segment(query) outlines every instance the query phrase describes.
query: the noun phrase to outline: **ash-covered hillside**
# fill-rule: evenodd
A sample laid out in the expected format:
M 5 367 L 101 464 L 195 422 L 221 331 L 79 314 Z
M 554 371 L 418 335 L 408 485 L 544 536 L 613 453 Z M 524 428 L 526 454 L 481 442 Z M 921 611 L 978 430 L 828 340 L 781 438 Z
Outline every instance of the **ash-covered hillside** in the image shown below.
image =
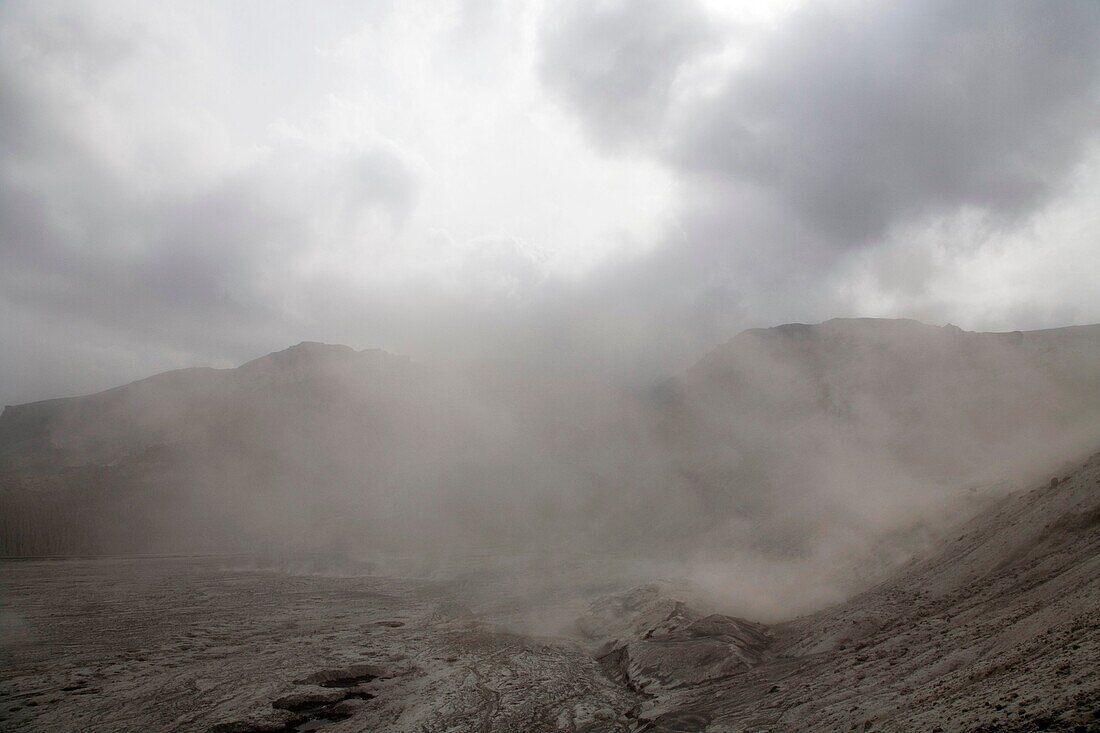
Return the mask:
M 666 733 L 698 731 L 912 731 L 1093 731 L 1100 723 L 1100 453 L 1048 482 L 1013 493 L 972 518 L 929 554 L 843 604 L 757 632 L 761 643 L 754 657 L 741 656 L 701 683 L 694 682 L 702 667 L 690 656 L 689 642 L 667 643 L 658 632 L 646 655 L 631 654 L 642 642 L 616 645 L 602 660 L 635 684 L 646 685 L 655 702 L 643 716 L 648 730 Z M 713 634 L 703 639 L 714 646 L 723 640 Z M 742 650 L 745 639 L 724 642 Z
M 777 558 L 823 557 L 859 554 L 895 561 L 931 538 L 925 530 L 939 523 L 931 518 L 975 511 L 987 498 L 1036 479 L 1089 451 L 1100 436 L 1100 326 L 1086 326 L 1030 332 L 975 333 L 903 320 L 837 319 L 817 325 L 795 324 L 743 332 L 661 387 L 649 418 L 663 457 L 671 456 L 663 481 L 678 484 L 683 501 L 694 502 L 711 539 L 716 545 L 767 551 Z
M 333 549 L 350 536 L 401 543 L 401 535 L 412 529 L 408 513 L 440 511 L 432 500 L 449 482 L 472 477 L 478 466 L 471 456 L 487 456 L 507 443 L 487 401 L 473 403 L 466 388 L 412 361 L 375 350 L 357 352 L 345 346 L 304 343 L 229 370 L 195 369 L 167 373 L 95 395 L 8 407 L 0 419 L 0 461 L 6 501 L 12 508 L 5 537 L 5 552 L 19 554 L 80 552 L 242 549 Z
M 3 552 L 8 555 L 110 552 L 269 550 L 352 552 L 445 552 L 450 549 L 566 547 L 687 561 L 696 580 L 724 587 L 758 587 L 764 600 L 745 599 L 743 612 L 772 616 L 828 601 L 846 592 L 846 569 L 858 564 L 867 577 L 904 560 L 955 513 L 976 510 L 999 482 L 1006 489 L 1050 470 L 1100 440 L 1100 326 L 998 334 L 971 333 L 912 322 L 859 319 L 746 331 L 654 390 L 619 391 L 502 364 L 442 370 L 378 351 L 305 343 L 229 370 L 193 369 L 167 373 L 95 395 L 7 407 L 0 419 L 0 468 Z

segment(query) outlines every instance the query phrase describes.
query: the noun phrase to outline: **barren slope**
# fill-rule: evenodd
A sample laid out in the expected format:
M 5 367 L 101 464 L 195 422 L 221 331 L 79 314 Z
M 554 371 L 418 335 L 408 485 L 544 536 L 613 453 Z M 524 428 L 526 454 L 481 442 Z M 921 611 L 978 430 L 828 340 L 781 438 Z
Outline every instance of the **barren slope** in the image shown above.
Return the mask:
M 1100 730 L 1100 458 L 1099 454 L 1061 480 L 1013 495 L 969 522 L 934 556 L 914 564 L 882 584 L 840 606 L 772 628 L 776 640 L 765 662 L 716 683 L 670 688 L 647 715 L 657 731 L 804 731 L 809 730 L 966 731 Z

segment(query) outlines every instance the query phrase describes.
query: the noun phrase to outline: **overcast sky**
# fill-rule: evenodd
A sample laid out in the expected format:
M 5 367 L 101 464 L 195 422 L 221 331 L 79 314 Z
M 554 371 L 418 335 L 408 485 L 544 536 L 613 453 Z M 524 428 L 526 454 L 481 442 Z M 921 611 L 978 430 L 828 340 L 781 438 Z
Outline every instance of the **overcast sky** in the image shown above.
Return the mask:
M 396 0 L 392 2 L 8 2 L 0 3 L 0 405 L 98 390 L 170 368 L 194 365 L 228 366 L 305 339 L 381 347 L 429 362 L 505 357 L 636 381 L 679 368 L 745 327 L 846 316 L 901 316 L 989 331 L 1100 322 L 1100 2 L 792 2 Z

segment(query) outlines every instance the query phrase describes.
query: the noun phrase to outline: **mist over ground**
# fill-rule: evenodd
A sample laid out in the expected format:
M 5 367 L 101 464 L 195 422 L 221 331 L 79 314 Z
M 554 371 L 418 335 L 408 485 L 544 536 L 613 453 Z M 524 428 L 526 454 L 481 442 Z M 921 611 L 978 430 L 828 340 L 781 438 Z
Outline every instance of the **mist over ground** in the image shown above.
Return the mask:
M 793 325 L 742 333 L 683 373 L 643 391 L 601 390 L 501 363 L 459 373 L 386 353 L 306 342 L 230 370 L 197 369 L 171 372 L 92 396 L 9 407 L 0 418 L 0 447 L 5 483 L 4 550 L 11 555 L 92 552 L 263 552 L 279 558 L 311 553 L 340 562 L 412 563 L 422 573 L 456 571 L 464 558 L 493 572 L 514 556 L 591 555 L 592 572 L 623 573 L 616 557 L 641 576 L 690 579 L 717 602 L 754 617 L 775 618 L 837 601 L 923 550 L 952 524 L 1009 491 L 1039 480 L 1090 449 L 1100 437 L 1100 326 L 985 335 L 907 321 L 837 320 L 814 326 Z

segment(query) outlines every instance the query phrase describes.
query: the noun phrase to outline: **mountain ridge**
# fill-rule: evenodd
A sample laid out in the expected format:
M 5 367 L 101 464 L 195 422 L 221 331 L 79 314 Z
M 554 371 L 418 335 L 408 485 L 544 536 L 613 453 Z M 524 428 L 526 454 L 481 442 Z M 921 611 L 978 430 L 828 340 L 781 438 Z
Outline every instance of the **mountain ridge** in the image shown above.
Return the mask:
M 911 321 L 837 320 L 741 332 L 654 391 L 625 392 L 520 372 L 507 365 L 465 371 L 428 366 L 384 351 L 305 342 L 228 369 L 199 368 L 169 372 L 92 395 L 9 407 L 0 418 L 0 513 L 1 553 L 20 554 L 102 551 L 157 542 L 142 551 L 261 547 L 294 550 L 418 551 L 417 536 L 457 551 L 489 536 L 501 547 L 569 546 L 663 558 L 740 557 L 786 584 L 759 596 L 772 605 L 746 601 L 740 615 L 769 618 L 811 609 L 856 589 L 923 548 L 952 518 L 1096 445 L 1100 430 L 1100 327 L 1070 327 L 1021 335 L 973 333 Z M 125 511 L 149 530 L 136 545 L 116 518 Z M 768 573 L 776 564 L 799 572 Z M 849 578 L 840 568 L 865 568 Z
M 790 322 L 769 327 L 755 327 L 742 330 L 704 353 L 685 372 L 744 336 L 775 334 L 780 336 L 811 333 L 826 326 L 840 324 L 910 324 L 926 329 L 934 329 L 947 333 L 959 332 L 972 335 L 1009 337 L 1023 335 L 1031 337 L 1088 334 L 1100 338 L 1100 324 L 1079 324 L 1039 329 L 1004 331 L 970 331 L 951 324 L 937 326 L 910 318 L 836 317 L 817 323 Z M 94 392 L 7 404 L 0 411 L 0 417 L 9 409 L 91 397 L 171 375 L 190 373 L 232 372 L 243 368 L 268 363 L 282 355 L 314 354 L 379 355 L 416 364 L 411 357 L 387 351 L 377 347 L 368 347 L 358 350 L 345 344 L 303 340 L 294 345 L 253 358 L 232 367 L 193 366 L 169 370 Z

